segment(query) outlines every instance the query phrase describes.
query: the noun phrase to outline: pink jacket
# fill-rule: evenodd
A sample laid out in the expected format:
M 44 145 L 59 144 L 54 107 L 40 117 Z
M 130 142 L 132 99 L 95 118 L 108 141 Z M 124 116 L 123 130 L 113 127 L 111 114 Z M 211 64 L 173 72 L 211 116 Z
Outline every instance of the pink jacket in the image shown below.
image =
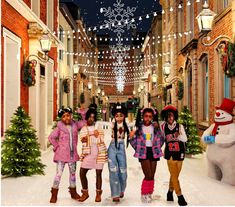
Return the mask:
M 57 122 L 57 126 L 52 132 L 49 136 L 48 138 L 51 144 L 53 145 L 54 149 L 54 162 L 60 161 L 67 162 L 75 162 L 79 160 L 79 157 L 77 151 L 78 134 L 78 130 L 81 128 L 84 123 L 72 121 L 72 126 L 71 124 L 72 130 L 72 134 L 73 152 L 71 156 L 70 143 L 70 135 L 69 131 L 66 126 L 62 121 Z

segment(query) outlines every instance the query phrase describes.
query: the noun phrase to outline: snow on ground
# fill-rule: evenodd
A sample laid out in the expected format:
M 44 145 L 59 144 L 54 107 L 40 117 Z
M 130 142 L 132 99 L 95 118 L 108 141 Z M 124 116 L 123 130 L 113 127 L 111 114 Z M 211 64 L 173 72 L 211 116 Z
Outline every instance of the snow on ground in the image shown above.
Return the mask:
M 150 204 L 142 204 L 140 198 L 140 188 L 143 175 L 138 160 L 132 156 L 134 152 L 131 146 L 127 149 L 128 171 L 128 179 L 127 187 L 124 199 L 118 204 L 112 203 L 110 195 L 109 176 L 107 164 L 105 165 L 103 173 L 103 188 L 102 203 L 95 203 L 95 171 L 88 172 L 89 191 L 90 197 L 83 204 L 71 199 L 68 192 L 69 180 L 68 168 L 66 168 L 62 177 L 58 196 L 58 200 L 56 204 L 49 204 L 50 194 L 50 190 L 56 170 L 56 165 L 52 162 L 53 156 L 53 151 L 50 149 L 42 153 L 42 162 L 47 165 L 45 172 L 45 176 L 39 176 L 12 178 L 5 178 L 1 180 L 1 205 L 48 205 L 64 206 L 91 205 L 144 205 L 173 206 L 177 205 L 177 198 L 174 194 L 175 202 L 166 202 L 166 195 L 168 188 L 169 175 L 166 162 L 163 158 L 158 164 L 155 179 L 156 179 L 154 196 L 155 200 Z M 186 158 L 184 162 L 182 171 L 180 177 L 182 191 L 189 205 L 235 205 L 235 186 L 230 186 L 214 180 L 207 177 L 206 161 L 205 154 L 192 158 Z M 77 189 L 80 194 L 81 185 L 79 177 L 77 176 Z M 106 136 L 107 148 L 110 138 L 109 133 L 107 130 Z M 77 175 L 79 171 L 80 163 L 78 163 L 77 171 Z

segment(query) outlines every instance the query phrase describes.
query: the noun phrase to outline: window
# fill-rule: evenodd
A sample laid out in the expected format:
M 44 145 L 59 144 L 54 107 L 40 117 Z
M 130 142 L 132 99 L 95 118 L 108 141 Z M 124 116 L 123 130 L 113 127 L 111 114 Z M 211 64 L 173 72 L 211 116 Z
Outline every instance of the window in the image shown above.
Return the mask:
M 55 1 L 51 0 L 47 0 L 47 25 L 51 31 L 54 31 L 54 4 L 53 2 Z
M 40 0 L 32 0 L 31 3 L 31 8 L 34 13 L 39 17 L 40 15 Z
M 231 79 L 226 76 L 222 67 L 221 58 L 222 60 L 221 52 L 226 46 L 227 42 L 222 40 L 216 49 L 216 52 L 218 61 L 216 61 L 214 62 L 218 65 L 215 65 L 216 71 L 215 70 L 216 78 L 215 83 L 216 91 L 215 89 L 216 104 L 219 105 L 225 96 L 225 98 L 231 98 Z
M 208 62 L 208 58 L 207 56 L 203 58 L 202 63 L 202 79 L 203 83 L 202 87 L 203 95 L 203 101 L 202 106 L 203 104 L 203 120 L 208 121 L 209 121 L 209 73 Z
M 70 38 L 67 38 L 67 53 L 68 51 L 67 58 L 67 65 L 70 66 L 70 48 L 71 42 Z
M 60 25 L 59 32 L 59 39 L 62 43 L 63 41 L 63 33 L 64 31 L 62 27 Z M 59 59 L 62 60 L 63 60 L 63 50 L 59 50 Z
M 225 8 L 229 6 L 229 4 L 233 1 L 231 0 L 223 0 L 223 7 Z
M 192 67 L 191 60 L 188 64 L 187 69 L 187 103 L 188 107 L 192 112 Z
M 168 24 L 170 22 L 171 16 L 171 11 L 170 13 L 169 9 L 165 12 L 167 12 L 167 16 Z M 170 8 L 171 7 L 170 0 L 168 0 L 167 4 L 167 8 Z
M 225 75 L 224 76 L 224 98 L 231 98 L 231 79 Z
M 182 9 L 178 9 L 177 17 L 178 21 L 177 23 L 178 25 L 178 33 L 182 33 L 184 30 L 184 16 L 183 7 Z M 178 44 L 179 48 L 177 49 L 181 50 L 183 47 L 183 38 L 177 38 L 178 40 Z
M 217 13 L 219 13 L 223 11 L 225 9 L 231 4 L 232 0 L 217 0 Z
M 188 4 L 186 7 L 186 12 L 187 16 L 186 21 L 186 29 L 187 31 L 191 31 L 191 34 L 187 36 L 187 43 L 193 38 L 194 34 L 194 18 L 195 20 L 194 15 L 194 1 L 192 0 L 187 0 L 191 3 L 190 7 Z

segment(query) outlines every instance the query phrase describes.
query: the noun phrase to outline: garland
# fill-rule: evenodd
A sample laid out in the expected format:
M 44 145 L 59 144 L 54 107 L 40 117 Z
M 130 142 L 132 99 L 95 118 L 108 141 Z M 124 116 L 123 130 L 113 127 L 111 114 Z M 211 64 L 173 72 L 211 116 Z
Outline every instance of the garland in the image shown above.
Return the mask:
M 230 42 L 226 42 L 224 48 L 220 49 L 222 50 L 221 61 L 223 70 L 226 76 L 231 77 L 235 76 L 235 44 Z
M 182 100 L 183 99 L 184 91 L 184 85 L 182 81 L 178 81 L 178 91 L 177 92 L 178 100 Z
M 24 65 L 23 72 L 23 81 L 26 86 L 31 87 L 29 86 L 34 86 L 36 82 L 36 72 L 35 67 L 36 69 L 37 62 L 36 60 L 32 60 L 30 61 L 26 61 Z

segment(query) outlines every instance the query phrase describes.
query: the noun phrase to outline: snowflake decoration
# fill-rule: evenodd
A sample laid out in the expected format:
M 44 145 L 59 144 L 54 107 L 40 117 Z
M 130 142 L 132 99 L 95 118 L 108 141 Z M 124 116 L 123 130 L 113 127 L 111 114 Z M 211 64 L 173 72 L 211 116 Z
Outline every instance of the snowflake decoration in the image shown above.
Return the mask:
M 113 69 L 116 76 L 116 85 L 117 89 L 120 93 L 123 92 L 125 84 L 125 75 L 127 70 L 126 66 L 127 64 L 128 63 L 123 60 L 130 57 L 127 51 L 131 48 L 128 46 L 124 46 L 122 42 L 123 41 L 121 37 L 125 30 L 123 29 L 127 28 L 127 30 L 134 29 L 136 28 L 135 20 L 133 18 L 135 10 L 136 12 L 136 7 L 131 7 L 133 8 L 127 7 L 125 10 L 124 6 L 126 5 L 120 1 L 122 0 L 116 0 L 116 3 L 113 4 L 114 8 L 115 9 L 111 9 L 111 7 L 106 8 L 102 8 L 101 7 L 100 12 L 105 14 L 103 15 L 108 18 L 108 20 L 104 20 L 105 28 L 110 30 L 117 34 L 117 44 L 109 47 L 113 51 L 111 55 L 113 59 L 116 59 L 116 62 L 113 63 L 114 69 Z
M 100 12 L 105 14 L 103 15 L 109 19 L 104 21 L 105 25 L 105 28 L 107 28 L 111 30 L 116 33 L 120 41 L 121 34 L 125 32 L 124 28 L 126 27 L 128 30 L 132 28 L 136 28 L 135 21 L 133 21 L 134 12 L 136 11 L 136 7 L 131 7 L 133 8 L 127 7 L 128 8 L 124 9 L 125 4 L 120 1 L 122 0 L 117 0 L 116 3 L 113 4 L 114 8 L 115 9 L 111 9 L 111 7 L 106 8 L 102 8 L 101 7 Z

